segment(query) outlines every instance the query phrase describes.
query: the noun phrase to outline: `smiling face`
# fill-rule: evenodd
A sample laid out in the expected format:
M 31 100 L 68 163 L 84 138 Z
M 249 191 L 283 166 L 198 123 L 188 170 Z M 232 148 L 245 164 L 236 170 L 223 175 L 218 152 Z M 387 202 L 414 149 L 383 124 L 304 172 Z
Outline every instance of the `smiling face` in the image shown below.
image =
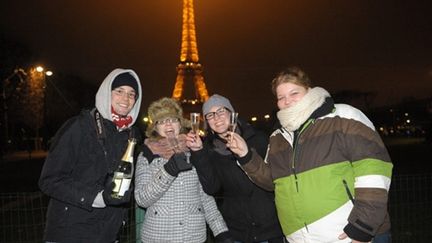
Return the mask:
M 127 116 L 132 109 L 135 103 L 136 94 L 135 90 L 132 87 L 124 85 L 126 86 L 120 86 L 111 91 L 111 104 L 113 108 L 114 111 L 119 115 L 123 116 Z
M 291 107 L 298 103 L 304 96 L 307 93 L 308 89 L 303 86 L 298 85 L 293 83 L 288 82 L 286 83 L 282 83 L 277 86 L 276 91 L 277 105 L 279 109 L 282 109 Z
M 229 113 L 230 113 L 225 107 L 221 106 L 213 106 L 206 115 L 205 117 L 211 129 L 221 137 L 224 138 L 226 137 L 229 125 Z
M 272 93 L 276 96 L 278 108 L 281 109 L 292 107 L 300 101 L 312 86 L 312 82 L 308 76 L 303 70 L 298 67 L 292 66 L 293 67 L 288 67 L 280 72 L 272 81 Z
M 176 118 L 171 117 L 167 118 L 166 118 L 156 121 L 156 132 L 162 137 L 170 138 L 174 137 L 177 138 L 180 132 L 181 127 L 179 118 Z

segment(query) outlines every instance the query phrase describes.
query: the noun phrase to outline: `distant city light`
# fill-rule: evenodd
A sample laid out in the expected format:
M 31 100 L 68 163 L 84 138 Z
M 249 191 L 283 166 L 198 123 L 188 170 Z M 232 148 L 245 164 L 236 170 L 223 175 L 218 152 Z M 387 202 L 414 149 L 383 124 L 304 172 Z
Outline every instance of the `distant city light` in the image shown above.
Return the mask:
M 408 113 L 405 113 L 405 116 L 408 116 Z
M 270 117 L 269 113 L 268 115 L 267 113 L 264 117 L 265 119 L 269 119 Z
M 257 121 L 257 117 L 252 117 L 251 120 L 252 121 L 254 122 Z
M 147 123 L 149 122 L 149 118 L 148 117 L 144 117 L 143 120 L 146 124 Z
M 406 123 L 410 123 L 410 119 L 408 119 L 407 118 Z

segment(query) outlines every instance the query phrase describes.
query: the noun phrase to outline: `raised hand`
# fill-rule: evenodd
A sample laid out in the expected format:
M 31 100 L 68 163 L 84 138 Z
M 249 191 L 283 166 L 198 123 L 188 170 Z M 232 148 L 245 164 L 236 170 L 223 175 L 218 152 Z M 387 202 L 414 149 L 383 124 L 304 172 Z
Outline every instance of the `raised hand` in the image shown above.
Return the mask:
M 190 131 L 187 135 L 186 139 L 186 143 L 187 147 L 189 147 L 190 150 L 195 151 L 201 150 L 203 148 L 203 144 L 201 139 L 198 133 L 192 132 L 194 131 Z
M 171 175 L 174 176 L 178 176 L 179 173 L 183 171 L 191 170 L 192 168 L 192 164 L 188 162 L 185 153 L 175 153 L 164 166 L 165 170 Z
M 230 132 L 230 137 L 233 139 L 229 139 L 226 144 L 229 149 L 235 154 L 240 157 L 244 157 L 248 152 L 248 147 L 244 139 L 238 134 L 234 132 Z

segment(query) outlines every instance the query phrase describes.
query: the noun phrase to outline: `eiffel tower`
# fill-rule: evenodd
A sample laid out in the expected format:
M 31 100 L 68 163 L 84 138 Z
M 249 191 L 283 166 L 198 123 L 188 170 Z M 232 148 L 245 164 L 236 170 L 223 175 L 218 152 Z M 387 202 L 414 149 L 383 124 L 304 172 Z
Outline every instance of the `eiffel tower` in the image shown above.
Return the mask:
M 186 114 L 192 111 L 196 111 L 201 108 L 201 104 L 207 100 L 209 96 L 204 79 L 202 74 L 203 70 L 202 66 L 199 62 L 198 50 L 196 36 L 196 31 L 194 17 L 193 0 L 183 0 L 183 11 L 182 34 L 182 42 L 181 47 L 180 62 L 177 66 L 177 75 L 172 97 L 177 100 L 180 101 Z

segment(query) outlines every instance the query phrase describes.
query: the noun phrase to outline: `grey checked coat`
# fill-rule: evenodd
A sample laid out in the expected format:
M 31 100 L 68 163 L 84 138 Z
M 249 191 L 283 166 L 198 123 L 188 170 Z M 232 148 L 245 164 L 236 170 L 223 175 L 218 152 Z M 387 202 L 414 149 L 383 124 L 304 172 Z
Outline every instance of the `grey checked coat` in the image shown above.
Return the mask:
M 179 173 L 178 177 L 174 177 L 167 173 L 163 166 L 168 161 L 161 157 L 154 158 L 150 163 L 142 153 L 138 157 L 135 179 L 135 198 L 139 206 L 147 208 L 144 221 L 141 230 L 141 241 L 147 243 L 183 242 L 194 243 L 201 243 L 206 241 L 206 221 L 215 235 L 229 230 L 217 208 L 214 198 L 204 193 L 198 178 L 195 168 L 191 170 Z

